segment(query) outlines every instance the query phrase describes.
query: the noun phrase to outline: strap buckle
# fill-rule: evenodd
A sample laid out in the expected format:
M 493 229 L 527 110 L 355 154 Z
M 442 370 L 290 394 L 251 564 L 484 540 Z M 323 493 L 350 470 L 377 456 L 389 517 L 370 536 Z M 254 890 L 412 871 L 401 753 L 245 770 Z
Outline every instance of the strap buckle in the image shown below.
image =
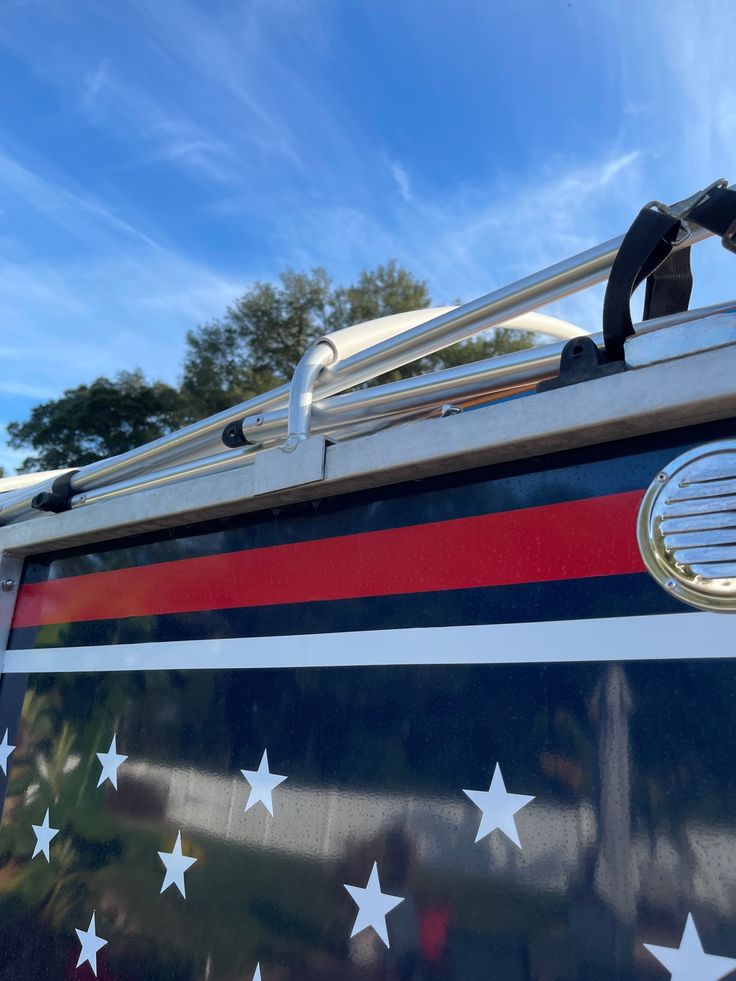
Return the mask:
M 728 188 L 728 179 L 722 178 L 711 183 L 705 188 L 673 206 L 669 206 L 658 200 L 654 200 L 648 203 L 645 208 L 655 210 L 675 220 L 680 221 L 681 228 L 673 244 L 680 245 L 690 238 L 692 231 L 686 220 L 693 210 L 705 201 L 714 190 Z M 736 243 L 733 239 L 736 235 L 736 221 L 727 231 L 722 240 L 725 247 L 730 250 L 736 252 Z

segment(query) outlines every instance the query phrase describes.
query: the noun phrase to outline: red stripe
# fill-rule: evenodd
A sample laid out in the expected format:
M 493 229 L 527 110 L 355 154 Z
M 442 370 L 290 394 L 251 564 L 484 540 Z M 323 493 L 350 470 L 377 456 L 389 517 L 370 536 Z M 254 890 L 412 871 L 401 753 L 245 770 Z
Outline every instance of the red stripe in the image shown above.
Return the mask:
M 643 491 L 632 492 L 513 511 L 128 568 L 22 586 L 13 621 L 14 627 L 269 605 L 603 576 L 644 571 L 635 536 L 637 511 Z

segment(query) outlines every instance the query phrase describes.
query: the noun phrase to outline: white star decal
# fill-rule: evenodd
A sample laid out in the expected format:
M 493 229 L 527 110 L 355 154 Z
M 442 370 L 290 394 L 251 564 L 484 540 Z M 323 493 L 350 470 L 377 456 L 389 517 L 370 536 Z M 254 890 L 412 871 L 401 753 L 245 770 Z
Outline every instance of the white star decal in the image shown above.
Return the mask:
M 374 862 L 367 886 L 363 888 L 345 884 L 344 886 L 359 907 L 358 913 L 351 933 L 351 937 L 367 928 L 372 927 L 388 948 L 389 944 L 386 922 L 386 915 L 403 901 L 404 898 L 381 893 L 377 863 Z
M 38 854 L 43 853 L 47 861 L 50 862 L 49 846 L 53 838 L 58 834 L 59 830 L 50 826 L 49 821 L 49 810 L 48 807 L 43 821 L 41 826 L 32 825 L 32 827 L 37 839 L 32 858 L 35 858 Z
M 115 789 L 117 790 L 117 769 L 128 757 L 117 752 L 116 739 L 116 734 L 114 734 L 111 741 L 109 749 L 106 753 L 98 753 L 96 754 L 102 766 L 101 773 L 98 782 L 97 787 L 101 786 L 105 780 L 109 779 Z
M 6 728 L 2 741 L 0 744 L 0 766 L 4 774 L 7 775 L 7 765 L 9 756 L 15 748 L 15 746 L 8 743 L 8 729 Z
M 272 792 L 280 784 L 288 778 L 285 776 L 269 773 L 267 750 L 264 749 L 263 755 L 257 771 L 241 770 L 243 776 L 251 787 L 244 809 L 246 812 L 257 803 L 261 802 L 273 817 L 273 810 Z
M 671 974 L 671 981 L 719 981 L 732 973 L 736 968 L 736 959 L 729 958 L 705 953 L 694 923 L 693 916 L 689 913 L 678 949 L 648 944 L 642 944 Z
M 176 885 L 182 897 L 186 898 L 184 878 L 185 873 L 198 859 L 183 855 L 181 843 L 181 834 L 179 830 L 174 848 L 171 853 L 162 852 L 158 853 L 166 869 L 164 880 L 160 892 L 161 894 L 172 884 Z
M 93 912 L 87 932 L 76 928 L 77 935 L 81 944 L 81 950 L 77 964 L 77 968 L 81 966 L 85 961 L 89 963 L 96 978 L 97 974 L 97 954 L 99 950 L 107 944 L 107 941 L 101 938 L 96 935 L 95 910 Z
M 516 845 L 521 848 L 520 841 L 514 815 L 535 798 L 532 796 L 507 793 L 499 765 L 497 762 L 489 791 L 462 790 L 473 803 L 483 811 L 476 839 L 476 843 L 496 829 L 500 830 Z

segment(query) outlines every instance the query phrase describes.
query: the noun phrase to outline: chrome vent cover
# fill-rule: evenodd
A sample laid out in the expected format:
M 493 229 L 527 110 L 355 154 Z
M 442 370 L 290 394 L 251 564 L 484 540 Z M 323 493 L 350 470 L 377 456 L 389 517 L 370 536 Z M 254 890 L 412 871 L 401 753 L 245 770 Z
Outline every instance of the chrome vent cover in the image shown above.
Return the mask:
M 683 601 L 700 609 L 736 612 L 736 439 L 706 445 L 682 454 L 656 476 L 643 498 L 638 521 L 638 538 L 641 554 L 650 572 L 659 583 Z

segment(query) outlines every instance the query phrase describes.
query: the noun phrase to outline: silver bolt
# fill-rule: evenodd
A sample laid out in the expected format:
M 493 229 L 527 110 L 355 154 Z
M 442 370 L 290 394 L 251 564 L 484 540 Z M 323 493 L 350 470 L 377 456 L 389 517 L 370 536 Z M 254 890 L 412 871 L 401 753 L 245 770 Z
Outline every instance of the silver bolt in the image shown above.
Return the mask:
M 264 423 L 264 419 L 262 415 L 257 415 L 254 421 L 254 422 L 256 426 L 260 426 Z
M 675 579 L 670 579 L 665 582 L 666 589 L 673 590 L 677 589 L 677 583 Z
M 659 472 L 661 473 L 657 474 L 656 480 L 661 483 L 663 483 L 668 479 L 668 475 L 664 472 Z
M 15 588 L 16 584 L 15 580 L 11 578 L 4 578 L 0 584 L 2 590 L 7 592 L 11 591 Z
M 87 499 L 87 495 L 86 494 L 82 494 L 79 499 L 79 503 L 83 504 L 85 503 Z

